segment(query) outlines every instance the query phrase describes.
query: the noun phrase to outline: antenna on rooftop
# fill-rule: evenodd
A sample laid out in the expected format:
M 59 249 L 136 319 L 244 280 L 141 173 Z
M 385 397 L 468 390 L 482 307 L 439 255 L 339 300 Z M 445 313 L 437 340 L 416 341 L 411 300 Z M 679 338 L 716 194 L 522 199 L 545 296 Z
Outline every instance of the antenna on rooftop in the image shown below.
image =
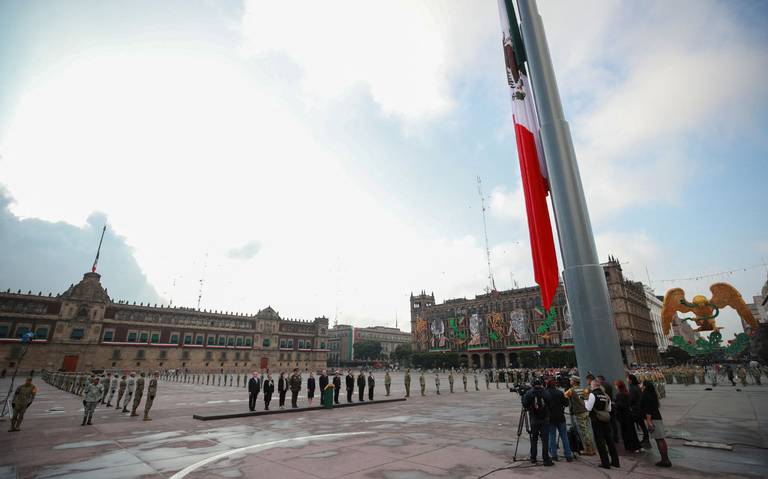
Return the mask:
M 483 221 L 483 225 L 488 271 L 489 286 L 491 291 L 495 291 L 496 289 L 492 271 L 490 253 L 487 230 L 485 199 L 483 193 L 482 189 L 482 185 L 480 176 L 477 176 L 478 193 L 480 197 L 481 201 L 481 206 Z
M 201 279 L 199 281 L 199 292 L 197 304 L 198 311 L 200 308 L 203 291 L 203 288 L 205 279 L 205 275 L 207 268 L 208 256 L 208 252 L 206 251 Z

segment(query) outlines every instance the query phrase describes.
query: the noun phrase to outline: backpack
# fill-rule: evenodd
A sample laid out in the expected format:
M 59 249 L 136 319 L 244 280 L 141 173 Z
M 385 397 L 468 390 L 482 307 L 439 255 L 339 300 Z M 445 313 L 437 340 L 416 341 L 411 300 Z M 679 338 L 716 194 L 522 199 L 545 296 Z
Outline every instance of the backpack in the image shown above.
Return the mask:
M 595 398 L 595 403 L 593 409 L 595 412 L 595 416 L 599 422 L 610 422 L 610 414 L 608 410 L 608 405 L 610 401 L 609 397 L 604 393 L 600 391 L 593 391 Z
M 546 404 L 544 400 L 542 392 L 536 392 L 533 396 L 533 400 L 531 406 L 531 413 L 535 418 L 543 420 L 547 418 L 548 413 Z

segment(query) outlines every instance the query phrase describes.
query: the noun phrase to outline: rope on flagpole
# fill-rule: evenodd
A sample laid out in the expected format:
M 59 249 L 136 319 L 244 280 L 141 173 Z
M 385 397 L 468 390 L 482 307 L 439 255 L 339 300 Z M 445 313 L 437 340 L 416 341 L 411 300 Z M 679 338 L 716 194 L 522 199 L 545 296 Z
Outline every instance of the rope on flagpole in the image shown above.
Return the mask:
M 744 272 L 755 269 L 764 267 L 764 265 L 762 264 L 750 266 L 723 271 L 715 273 L 706 273 L 688 277 L 677 278 L 663 279 L 653 279 L 653 282 L 667 282 L 690 281 L 701 280 L 719 276 L 727 275 L 739 272 Z

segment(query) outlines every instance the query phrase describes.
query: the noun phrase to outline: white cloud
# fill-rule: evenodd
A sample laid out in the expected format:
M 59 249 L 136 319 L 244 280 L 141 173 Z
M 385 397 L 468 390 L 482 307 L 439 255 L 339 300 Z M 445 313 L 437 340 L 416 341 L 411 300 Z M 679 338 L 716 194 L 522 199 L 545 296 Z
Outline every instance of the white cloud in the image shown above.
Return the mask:
M 330 2 L 305 1 L 295 2 L 274 2 L 266 0 L 251 0 L 246 2 L 241 29 L 247 40 L 245 51 L 252 56 L 277 51 L 288 56 L 304 71 L 303 84 L 305 91 L 315 98 L 327 99 L 341 95 L 359 83 L 369 88 L 372 98 L 386 114 L 391 114 L 408 121 L 436 118 L 451 110 L 455 104 L 453 82 L 457 75 L 466 73 L 467 67 L 478 63 L 478 46 L 498 29 L 494 3 L 469 1 L 449 2 L 394 0 L 385 2 L 346 0 Z
M 517 187 L 512 191 L 508 191 L 505 186 L 497 186 L 492 191 L 490 197 L 489 211 L 493 217 L 502 220 L 510 221 L 518 225 L 524 225 L 526 220 L 526 214 L 524 196 L 521 187 Z

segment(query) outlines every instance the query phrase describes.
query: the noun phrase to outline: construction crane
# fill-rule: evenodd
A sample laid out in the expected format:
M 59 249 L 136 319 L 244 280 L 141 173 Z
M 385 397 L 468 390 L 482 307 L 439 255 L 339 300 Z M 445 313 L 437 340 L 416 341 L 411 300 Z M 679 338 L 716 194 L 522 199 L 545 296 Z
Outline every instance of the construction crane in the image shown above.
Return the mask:
M 492 270 L 489 244 L 487 230 L 486 209 L 485 204 L 485 200 L 482 189 L 482 185 L 480 176 L 477 176 L 477 183 L 478 191 L 481 201 L 481 207 L 483 222 L 483 226 L 488 272 L 489 286 L 491 291 L 495 291 L 496 289 Z

